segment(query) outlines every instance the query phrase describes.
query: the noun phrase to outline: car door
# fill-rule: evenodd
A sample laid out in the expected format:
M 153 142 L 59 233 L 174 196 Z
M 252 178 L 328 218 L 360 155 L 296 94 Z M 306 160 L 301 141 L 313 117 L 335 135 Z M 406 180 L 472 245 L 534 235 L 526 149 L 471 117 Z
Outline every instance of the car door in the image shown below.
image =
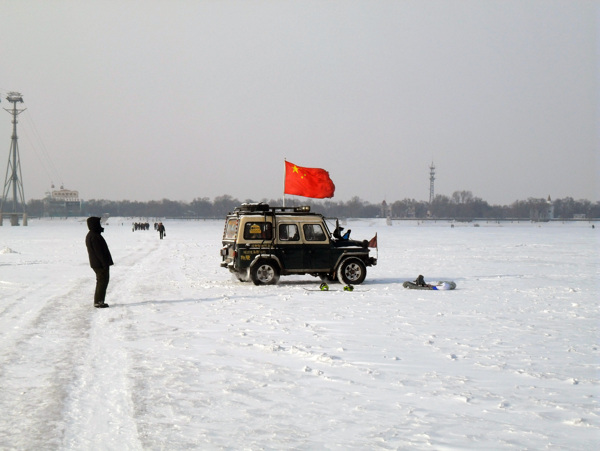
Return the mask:
M 324 229 L 322 224 L 317 222 L 318 223 L 308 223 L 302 224 L 302 229 L 305 243 L 304 260 L 306 270 L 325 271 L 329 271 L 331 264 L 331 255 L 329 238 Z
M 292 272 L 299 272 L 304 269 L 303 244 L 301 240 L 299 226 L 297 223 L 291 222 L 279 222 L 277 229 L 278 235 L 277 240 L 280 258 L 285 270 Z

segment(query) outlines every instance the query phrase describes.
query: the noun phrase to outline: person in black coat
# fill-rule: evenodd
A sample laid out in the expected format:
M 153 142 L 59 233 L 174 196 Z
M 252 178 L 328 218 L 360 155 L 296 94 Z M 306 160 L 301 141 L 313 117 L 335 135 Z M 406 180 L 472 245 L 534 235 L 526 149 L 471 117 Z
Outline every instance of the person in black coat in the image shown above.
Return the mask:
M 159 222 L 157 229 L 159 233 L 160 239 L 163 239 L 163 236 L 167 235 L 165 234 L 166 230 L 162 222 Z
M 106 242 L 101 234 L 105 230 L 101 226 L 100 222 L 101 218 L 97 217 L 88 217 L 87 222 L 89 231 L 86 237 L 86 245 L 88 252 L 90 265 L 96 274 L 96 286 L 94 298 L 94 306 L 97 308 L 105 308 L 110 306 L 104 302 L 107 288 L 109 281 L 109 269 L 113 262 L 111 255 Z

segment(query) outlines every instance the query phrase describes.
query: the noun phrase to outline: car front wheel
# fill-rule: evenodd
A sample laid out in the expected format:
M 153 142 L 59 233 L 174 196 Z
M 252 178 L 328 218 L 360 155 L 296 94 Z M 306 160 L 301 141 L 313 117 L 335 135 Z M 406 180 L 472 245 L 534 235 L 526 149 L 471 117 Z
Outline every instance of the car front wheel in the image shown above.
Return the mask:
M 342 262 L 338 268 L 337 273 L 337 277 L 339 281 L 348 285 L 354 285 L 361 284 L 365 280 L 366 276 L 366 266 L 361 260 L 357 259 L 350 258 Z
M 251 268 L 251 279 L 255 285 L 269 285 L 276 284 L 279 278 L 279 270 L 277 266 L 273 262 L 269 261 L 261 261 Z

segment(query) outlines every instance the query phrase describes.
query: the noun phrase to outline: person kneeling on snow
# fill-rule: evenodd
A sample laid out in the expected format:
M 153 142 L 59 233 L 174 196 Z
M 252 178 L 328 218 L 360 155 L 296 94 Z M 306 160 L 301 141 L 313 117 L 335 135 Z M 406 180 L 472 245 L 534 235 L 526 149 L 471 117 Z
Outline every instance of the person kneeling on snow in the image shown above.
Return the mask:
M 424 276 L 423 275 L 419 275 L 415 281 L 414 283 L 418 286 L 425 287 L 431 286 L 427 284 L 426 284 L 424 280 Z

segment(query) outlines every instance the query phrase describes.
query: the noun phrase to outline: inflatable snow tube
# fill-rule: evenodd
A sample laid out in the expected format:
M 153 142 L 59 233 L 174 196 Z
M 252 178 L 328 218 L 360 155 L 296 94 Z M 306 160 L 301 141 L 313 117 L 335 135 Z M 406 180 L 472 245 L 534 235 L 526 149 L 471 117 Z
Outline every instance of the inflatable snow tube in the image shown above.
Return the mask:
M 439 281 L 435 284 L 429 283 L 423 286 L 410 281 L 406 281 L 402 284 L 404 288 L 412 289 L 425 290 L 455 290 L 456 286 L 455 282 L 451 281 Z

